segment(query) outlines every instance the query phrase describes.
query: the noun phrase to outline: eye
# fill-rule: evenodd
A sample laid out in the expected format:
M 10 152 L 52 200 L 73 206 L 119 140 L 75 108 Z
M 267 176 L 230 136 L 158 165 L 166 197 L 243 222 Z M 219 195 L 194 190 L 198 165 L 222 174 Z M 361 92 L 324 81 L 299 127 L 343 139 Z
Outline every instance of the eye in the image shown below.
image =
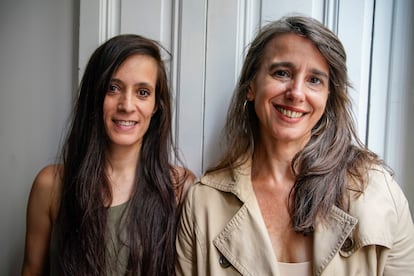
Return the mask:
M 321 84 L 322 82 L 322 80 L 316 77 L 311 77 L 309 81 L 311 82 L 309 83 L 316 84 Z
M 119 87 L 118 86 L 113 84 L 109 84 L 108 89 L 108 93 L 114 93 L 118 91 L 119 89 Z
M 139 90 L 138 88 L 137 95 L 140 97 L 146 98 L 147 97 L 151 94 L 149 90 L 147 89 L 140 88 Z
M 289 78 L 291 75 L 289 71 L 285 70 L 278 70 L 274 71 L 272 75 L 274 76 L 272 77 L 285 78 Z

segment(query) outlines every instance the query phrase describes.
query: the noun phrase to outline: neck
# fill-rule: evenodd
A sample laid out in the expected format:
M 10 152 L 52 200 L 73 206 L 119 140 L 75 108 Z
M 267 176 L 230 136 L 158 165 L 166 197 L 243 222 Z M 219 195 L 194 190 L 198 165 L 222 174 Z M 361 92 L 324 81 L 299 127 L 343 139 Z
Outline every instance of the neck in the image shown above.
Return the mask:
M 106 170 L 112 194 L 112 202 L 108 204 L 112 205 L 110 206 L 118 205 L 127 201 L 130 197 L 133 192 L 136 174 L 136 169 L 140 151 L 138 149 L 124 148 L 120 147 L 114 148 L 112 147 L 106 151 L 107 166 Z
M 293 173 L 291 169 L 291 163 L 290 159 L 286 158 L 277 158 L 280 156 L 273 156 L 268 152 L 259 150 L 254 152 L 253 158 L 252 169 L 252 180 L 261 180 L 260 183 L 267 183 L 270 185 L 278 185 L 282 183 L 286 186 L 286 183 L 292 183 L 293 185 L 294 180 Z
M 253 157 L 252 178 L 255 179 L 266 177 L 266 183 L 272 183 L 276 185 L 280 184 L 286 187 L 286 185 L 290 187 L 294 184 L 295 178 L 291 166 L 292 161 L 296 154 L 302 149 L 302 145 L 296 145 L 298 144 L 280 142 L 273 139 L 271 140 L 261 139 L 255 148 L 255 151 Z
M 134 148 L 134 149 L 123 147 L 110 147 L 106 152 L 106 159 L 111 171 L 115 172 L 120 171 L 127 171 L 132 169 L 135 170 L 136 166 L 139 156 L 140 152 L 140 148 Z

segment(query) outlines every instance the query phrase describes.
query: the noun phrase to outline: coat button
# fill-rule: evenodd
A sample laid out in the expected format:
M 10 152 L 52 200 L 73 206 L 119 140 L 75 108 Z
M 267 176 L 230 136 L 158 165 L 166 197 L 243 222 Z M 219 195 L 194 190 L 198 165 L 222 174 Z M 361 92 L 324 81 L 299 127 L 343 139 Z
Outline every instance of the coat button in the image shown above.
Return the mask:
M 219 260 L 219 264 L 222 266 L 220 267 L 227 268 L 231 265 L 229 261 L 223 256 L 220 256 Z
M 344 242 L 341 248 L 342 251 L 347 252 L 351 251 L 354 247 L 354 240 L 352 238 L 348 237 Z

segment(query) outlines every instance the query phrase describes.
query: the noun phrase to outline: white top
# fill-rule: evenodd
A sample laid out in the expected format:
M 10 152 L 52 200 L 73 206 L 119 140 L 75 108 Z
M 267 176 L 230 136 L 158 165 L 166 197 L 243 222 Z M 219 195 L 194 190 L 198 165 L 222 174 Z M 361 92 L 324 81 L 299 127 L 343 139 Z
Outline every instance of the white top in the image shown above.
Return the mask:
M 311 276 L 312 274 L 312 263 L 310 260 L 309 262 L 295 263 L 290 263 L 278 262 L 279 269 L 280 273 L 281 276 L 288 276 L 292 275 L 299 276 Z

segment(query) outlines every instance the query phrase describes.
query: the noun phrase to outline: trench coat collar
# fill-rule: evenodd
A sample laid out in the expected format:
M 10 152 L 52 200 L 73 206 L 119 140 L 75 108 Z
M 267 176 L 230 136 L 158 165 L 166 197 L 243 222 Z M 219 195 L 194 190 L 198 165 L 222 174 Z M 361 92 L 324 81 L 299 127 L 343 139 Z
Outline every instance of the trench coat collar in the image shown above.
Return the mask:
M 215 176 L 209 177 L 208 175 L 202 178 L 201 182 L 223 192 L 228 192 L 234 194 L 242 203 L 240 208 L 213 241 L 213 243 L 225 259 L 243 275 L 279 275 L 278 269 L 275 265 L 276 259 L 266 227 L 262 218 L 260 209 L 257 202 L 251 181 L 251 158 L 236 169 L 232 178 L 229 171 L 224 171 Z
M 244 275 L 280 275 L 277 264 L 277 259 L 274 253 L 270 239 L 259 208 L 251 182 L 251 159 L 249 159 L 235 170 L 233 179 L 228 171 L 219 172 L 219 175 L 207 175 L 201 178 L 202 183 L 224 192 L 229 192 L 237 196 L 242 203 L 241 207 L 233 217 L 216 237 L 213 242 L 216 247 L 227 261 L 231 263 L 238 271 Z M 340 249 L 358 222 L 356 218 L 334 206 L 323 224 L 316 224 L 314 233 L 313 266 L 314 274 L 320 275 L 321 273 Z
M 223 192 L 229 192 L 235 195 L 243 203 L 253 195 L 254 197 L 254 193 L 251 181 L 251 158 L 248 158 L 244 163 L 234 169 L 234 175 L 232 175 L 229 169 L 224 169 L 218 172 L 204 175 L 199 181 L 203 184 L 214 188 Z

